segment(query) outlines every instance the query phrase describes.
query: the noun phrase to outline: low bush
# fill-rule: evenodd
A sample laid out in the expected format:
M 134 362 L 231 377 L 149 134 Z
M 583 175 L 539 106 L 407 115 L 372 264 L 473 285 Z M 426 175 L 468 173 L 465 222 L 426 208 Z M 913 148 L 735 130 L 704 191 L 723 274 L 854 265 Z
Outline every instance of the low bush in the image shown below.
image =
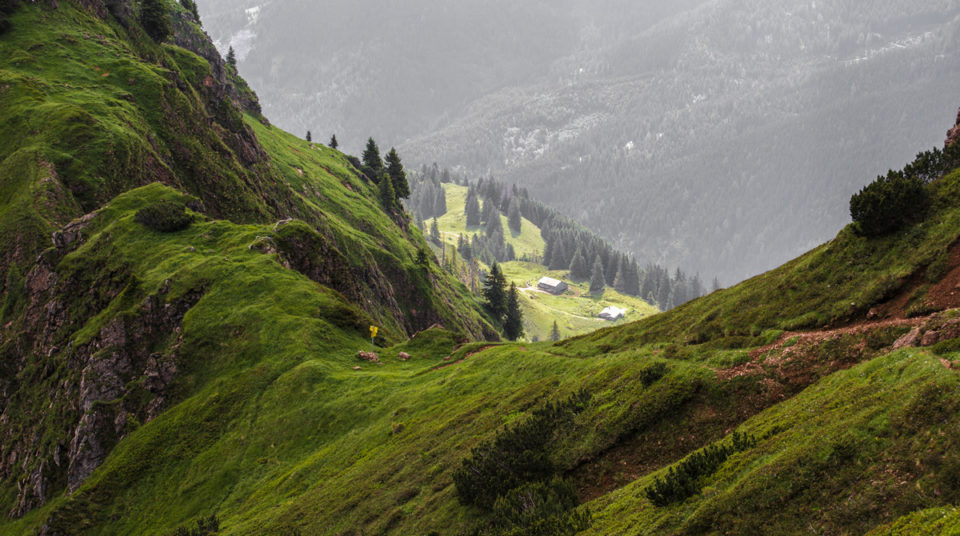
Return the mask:
M 551 459 L 549 450 L 559 431 L 570 426 L 574 417 L 585 409 L 590 397 L 586 391 L 580 391 L 564 401 L 556 403 L 548 403 L 542 408 L 535 410 L 529 418 L 500 432 L 494 439 L 473 449 L 469 457 L 463 460 L 462 467 L 452 475 L 460 502 L 465 505 L 474 505 L 489 510 L 493 508 L 498 498 L 505 496 L 511 491 L 528 483 L 549 481 L 557 475 L 557 468 Z
M 755 438 L 747 434 L 741 434 L 735 431 L 730 445 L 712 444 L 690 455 L 678 464 L 670 468 L 665 478 L 657 478 L 654 483 L 645 489 L 645 495 L 654 505 L 663 507 L 683 500 L 694 495 L 699 492 L 702 478 L 713 474 L 726 460 L 732 454 L 753 447 L 757 442 Z
M 186 213 L 186 207 L 181 204 L 168 201 L 161 201 L 147 206 L 139 210 L 134 217 L 135 221 L 156 231 L 163 232 L 175 232 L 186 228 L 192 223 L 193 219 L 190 215 Z
M 912 222 L 922 219 L 930 202 L 929 195 L 921 179 L 914 177 L 909 177 L 901 171 L 891 171 L 885 176 L 880 176 L 872 183 L 866 186 L 850 198 L 850 214 L 855 223 L 858 234 L 869 237 L 880 236 L 893 232 Z
M 190 528 L 182 527 L 177 528 L 172 534 L 172 536 L 208 536 L 213 535 L 219 532 L 219 520 L 215 515 L 211 515 L 208 517 L 198 519 L 194 527 Z

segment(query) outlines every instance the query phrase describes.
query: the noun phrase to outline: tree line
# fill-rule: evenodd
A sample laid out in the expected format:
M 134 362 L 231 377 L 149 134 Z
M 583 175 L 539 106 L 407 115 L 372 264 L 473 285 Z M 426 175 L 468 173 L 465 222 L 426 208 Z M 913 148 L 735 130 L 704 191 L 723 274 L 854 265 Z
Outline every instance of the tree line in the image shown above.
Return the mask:
M 570 277 L 577 281 L 589 281 L 591 292 L 599 292 L 608 286 L 622 293 L 643 298 L 664 310 L 668 310 L 705 294 L 707 289 L 698 275 L 690 276 L 678 268 L 672 273 L 660 265 L 649 263 L 641 268 L 636 259 L 615 249 L 606 241 L 582 225 L 530 196 L 527 189 L 501 182 L 491 177 L 472 181 L 434 164 L 411 174 L 411 196 L 406 205 L 420 227 L 439 244 L 439 230 L 435 220 L 447 212 L 444 184 L 450 183 L 468 187 L 464 208 L 467 228 L 471 233 L 459 237 L 456 251 L 467 261 L 476 259 L 488 265 L 515 260 L 534 262 L 553 270 L 569 270 Z M 506 242 L 504 233 L 520 234 L 525 219 L 537 226 L 546 244 L 543 254 L 531 256 L 524 254 L 518 257 L 511 244 Z M 714 290 L 719 288 L 719 282 L 715 279 L 712 286 Z M 503 227 L 501 216 L 506 216 L 507 228 Z

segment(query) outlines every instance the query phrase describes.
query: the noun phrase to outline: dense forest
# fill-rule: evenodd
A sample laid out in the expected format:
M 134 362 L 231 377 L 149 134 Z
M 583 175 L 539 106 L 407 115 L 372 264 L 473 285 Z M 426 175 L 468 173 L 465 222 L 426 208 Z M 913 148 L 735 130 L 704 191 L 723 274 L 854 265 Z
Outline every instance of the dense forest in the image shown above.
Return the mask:
M 669 270 L 653 262 L 641 266 L 635 258 L 617 250 L 607 241 L 577 222 L 531 196 L 527 189 L 489 177 L 470 180 L 463 175 L 434 164 L 410 173 L 410 198 L 406 205 L 417 225 L 437 244 L 441 243 L 435 219 L 448 211 L 444 184 L 451 183 L 468 187 L 464 210 L 467 218 L 467 227 L 475 231 L 459 237 L 452 268 L 470 274 L 470 265 L 458 266 L 455 260 L 457 252 L 468 263 L 475 259 L 487 265 L 515 260 L 538 263 L 551 270 L 569 270 L 572 279 L 582 281 L 592 280 L 596 272 L 602 273 L 602 283 L 622 293 L 639 297 L 656 304 L 663 310 L 668 310 L 705 294 L 706 289 L 698 274 L 690 276 L 678 268 L 671 274 Z M 508 232 L 520 233 L 524 218 L 537 226 L 546 244 L 544 251 L 538 255 L 517 255 L 511 244 L 507 243 L 500 215 L 507 216 Z M 715 278 L 711 289 L 719 289 L 720 283 Z M 452 263 L 441 260 L 447 267 Z

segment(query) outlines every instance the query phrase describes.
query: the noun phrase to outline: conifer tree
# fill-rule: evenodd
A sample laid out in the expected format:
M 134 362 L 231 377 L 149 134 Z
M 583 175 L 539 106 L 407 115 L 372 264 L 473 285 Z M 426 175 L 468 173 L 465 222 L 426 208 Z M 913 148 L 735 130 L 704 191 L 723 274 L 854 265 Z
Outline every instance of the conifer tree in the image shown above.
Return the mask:
M 226 63 L 236 71 L 237 67 L 237 61 L 235 52 L 232 46 L 230 46 L 226 58 Z
M 380 202 L 384 209 L 389 213 L 391 213 L 396 205 L 396 194 L 393 187 L 392 181 L 384 175 L 381 179 L 379 186 Z
M 337 138 L 335 134 L 333 134 L 328 145 L 331 149 L 337 149 L 339 144 Z
M 305 138 L 308 143 L 312 143 L 312 135 L 310 130 L 308 130 Z
M 374 181 L 379 181 L 383 167 L 383 163 L 381 159 L 379 149 L 372 137 L 368 139 L 368 142 L 362 156 L 362 171 L 367 177 Z
M 494 202 L 487 196 L 483 201 L 481 213 L 481 224 L 485 225 L 489 223 L 491 219 L 495 216 L 499 216 L 499 213 Z
M 519 234 L 521 232 L 522 218 L 519 202 L 515 197 L 511 199 L 508 210 L 508 226 L 512 232 Z
M 446 196 L 446 190 L 441 186 L 436 189 L 436 196 L 434 200 L 434 208 L 433 212 L 435 216 L 441 216 L 447 213 Z
M 171 32 L 171 27 L 166 6 L 163 0 L 144 0 L 141 6 L 141 11 L 140 18 L 141 24 L 148 35 L 155 41 L 159 43 L 165 41 L 169 36 Z
M 569 268 L 571 277 L 576 280 L 580 281 L 585 280 L 590 277 L 591 273 L 581 249 L 578 248 L 572 259 Z
M 405 171 L 400 158 L 395 149 L 391 148 L 385 159 L 387 167 L 387 173 L 392 181 L 394 189 L 398 198 L 406 199 L 410 197 L 410 190 Z
M 499 213 L 498 211 L 494 211 L 494 215 L 486 222 L 485 232 L 488 238 L 498 233 L 502 236 L 503 234 L 503 228 Z
M 618 268 L 614 283 L 614 287 L 618 292 L 626 294 L 627 293 L 628 281 L 629 277 L 628 272 L 629 268 L 629 264 L 625 256 L 621 256 L 619 260 L 619 268 Z
M 590 288 L 590 293 L 599 293 L 603 291 L 605 287 L 605 279 L 602 262 L 599 255 L 595 259 L 592 270 L 592 274 Z
M 515 284 L 511 282 L 507 300 L 506 310 L 504 322 L 504 334 L 508 340 L 514 341 L 523 335 L 522 313 L 520 310 L 518 294 Z
M 628 260 L 627 265 L 627 271 L 625 275 L 626 279 L 625 286 L 625 293 L 632 296 L 639 296 L 641 291 L 641 285 L 639 267 L 635 260 Z
M 484 305 L 490 313 L 498 322 L 502 320 L 507 311 L 506 281 L 498 264 L 493 262 L 491 270 L 484 283 L 483 288 L 483 294 L 485 301 Z
M 193 0 L 180 0 L 181 5 L 192 15 L 197 23 L 201 23 L 200 16 L 198 10 L 197 3 Z
M 558 324 L 554 320 L 550 336 L 550 340 L 554 342 L 556 342 L 560 340 L 560 333 L 558 328 Z
M 477 194 L 475 189 L 469 188 L 465 203 L 466 225 L 469 227 L 481 225 L 481 212 Z
M 561 270 L 569 267 L 563 241 L 559 239 L 556 242 L 551 254 L 550 263 L 548 267 L 552 270 Z
M 433 241 L 438 244 L 440 243 L 441 239 L 440 231 L 439 231 L 437 219 L 435 217 L 432 221 L 430 229 L 430 236 Z

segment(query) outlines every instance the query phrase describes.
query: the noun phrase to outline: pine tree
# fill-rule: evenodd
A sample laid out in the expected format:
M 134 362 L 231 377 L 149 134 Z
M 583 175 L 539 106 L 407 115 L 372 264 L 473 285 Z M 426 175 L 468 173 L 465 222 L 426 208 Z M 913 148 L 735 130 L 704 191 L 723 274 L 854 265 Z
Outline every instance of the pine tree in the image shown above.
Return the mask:
M 508 210 L 508 226 L 512 232 L 518 234 L 521 232 L 522 218 L 519 202 L 515 197 L 511 199 Z
M 230 46 L 226 58 L 226 63 L 236 71 L 237 67 L 237 61 L 235 52 L 232 46 Z
M 599 254 L 595 259 L 592 270 L 592 274 L 590 288 L 590 293 L 599 293 L 603 291 L 605 287 L 605 279 L 602 262 Z
M 465 205 L 466 223 L 467 227 L 473 227 L 481 225 L 481 212 L 477 194 L 475 189 L 470 188 L 467 195 Z
M 499 213 L 500 212 L 494 211 L 494 215 L 486 222 L 485 232 L 488 238 L 499 232 L 502 237 L 503 233 L 503 228 Z
M 489 223 L 495 216 L 498 217 L 499 215 L 495 202 L 493 202 L 491 198 L 487 197 L 483 201 L 481 213 L 481 224 L 485 225 Z
M 571 278 L 580 281 L 585 280 L 590 277 L 591 273 L 581 249 L 578 248 L 569 266 L 570 274 Z
M 171 32 L 171 27 L 167 10 L 166 5 L 163 0 L 144 0 L 141 7 L 141 13 L 140 18 L 141 24 L 148 35 L 155 41 L 159 43 L 165 41 L 169 36 Z
M 507 310 L 506 281 L 498 264 L 494 262 L 483 286 L 483 294 L 485 301 L 485 306 L 496 321 L 501 322 Z
M 548 268 L 552 270 L 561 270 L 569 267 L 567 260 L 565 248 L 562 239 L 558 238 L 552 251 L 551 255 L 550 264 Z
M 556 342 L 560 340 L 560 334 L 556 320 L 555 322 L 554 320 L 550 336 L 551 341 Z
M 434 207 L 433 214 L 438 217 L 443 215 L 447 213 L 446 197 L 446 193 L 444 188 L 441 186 L 437 187 L 433 207 Z
M 522 322 L 522 314 L 519 304 L 518 292 L 515 284 L 511 283 L 507 299 L 507 303 L 504 324 L 504 335 L 509 340 L 514 341 L 523 335 L 524 330 Z
M 333 134 L 328 145 L 331 149 L 337 149 L 339 144 L 337 138 L 335 134 Z
M 197 3 L 193 0 L 180 0 L 181 5 L 194 17 L 195 21 L 199 24 L 201 23 L 200 16 L 198 10 Z
M 626 293 L 627 282 L 626 279 L 626 269 L 623 262 L 621 262 L 615 278 L 613 288 L 618 292 L 622 293 Z
M 312 136 L 311 131 L 308 130 L 305 138 L 308 143 L 312 143 Z
M 430 237 L 435 243 L 440 244 L 441 240 L 440 236 L 441 237 L 438 225 L 437 219 L 433 218 L 430 229 Z
M 628 261 L 627 266 L 625 289 L 625 293 L 632 296 L 639 296 L 641 291 L 641 287 L 639 267 L 635 260 L 633 261 Z
M 376 182 L 380 179 L 383 167 L 383 163 L 381 159 L 379 149 L 372 137 L 368 139 L 368 142 L 362 156 L 362 171 L 367 177 Z
M 392 181 L 397 197 L 405 199 L 410 198 L 410 190 L 405 171 L 400 158 L 395 149 L 391 148 L 385 159 L 387 167 L 387 173 Z
M 380 181 L 379 188 L 380 200 L 382 207 L 389 213 L 391 214 L 397 202 L 395 193 L 392 182 L 385 174 Z

